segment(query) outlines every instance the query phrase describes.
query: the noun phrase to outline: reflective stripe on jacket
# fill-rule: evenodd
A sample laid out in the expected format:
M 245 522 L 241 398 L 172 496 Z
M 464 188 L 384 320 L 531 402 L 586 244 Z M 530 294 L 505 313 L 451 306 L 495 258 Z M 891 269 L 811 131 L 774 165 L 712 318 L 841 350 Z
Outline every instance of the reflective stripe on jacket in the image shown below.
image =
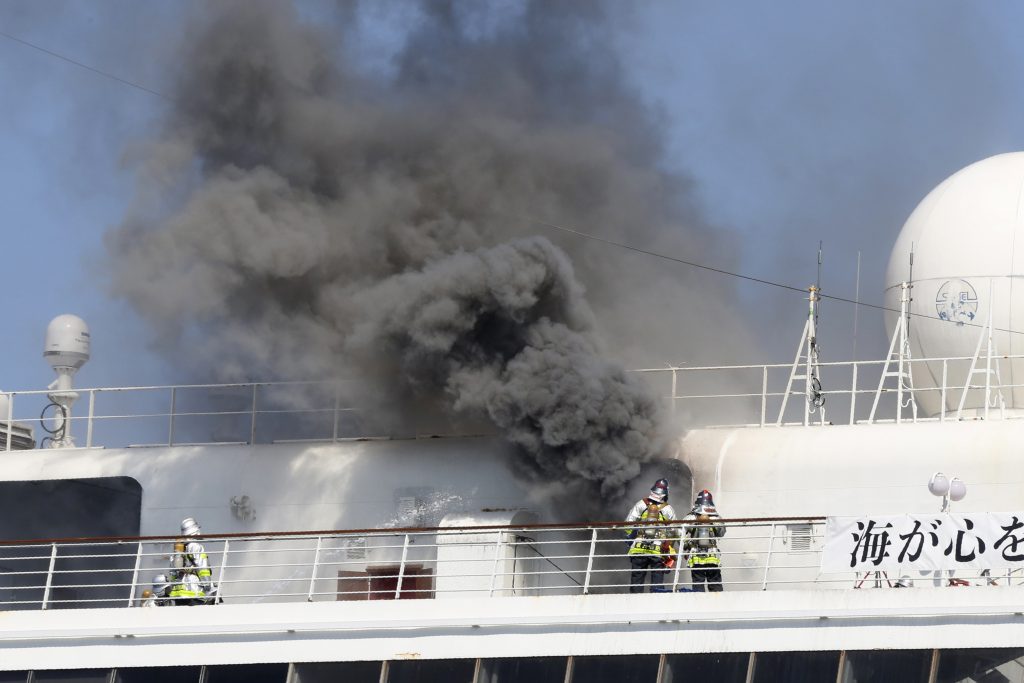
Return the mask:
M 627 532 L 636 536 L 629 550 L 627 555 L 662 555 L 662 544 L 672 536 L 668 528 L 660 527 L 642 527 L 632 529 Z M 660 505 L 657 520 L 651 520 L 648 511 L 650 504 L 646 499 L 642 499 L 634 505 L 626 519 L 627 522 L 645 521 L 656 521 L 667 522 L 676 520 L 674 509 L 667 503 Z M 675 548 L 670 548 L 669 554 L 674 554 Z
M 714 521 L 721 518 L 714 508 L 699 510 L 695 508 L 683 520 L 687 523 L 685 533 L 684 550 L 686 554 L 688 567 L 715 567 L 720 566 L 720 555 L 716 540 L 725 535 L 725 526 Z M 707 515 L 713 521 L 705 523 L 696 523 L 698 518 L 702 514 Z

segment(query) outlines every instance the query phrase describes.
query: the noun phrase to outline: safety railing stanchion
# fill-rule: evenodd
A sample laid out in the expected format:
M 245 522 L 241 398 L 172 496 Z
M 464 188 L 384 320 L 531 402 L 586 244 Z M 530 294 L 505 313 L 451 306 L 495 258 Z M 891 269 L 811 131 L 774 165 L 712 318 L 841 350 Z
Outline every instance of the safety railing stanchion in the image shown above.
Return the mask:
M 138 582 L 143 546 L 142 542 L 139 542 L 137 546 L 137 550 L 127 604 L 128 608 L 133 605 L 135 592 Z
M 671 394 L 670 411 L 673 416 L 676 412 L 677 378 L 677 370 L 673 367 L 671 371 Z
M 761 405 L 760 420 L 760 426 L 764 428 L 766 421 L 768 374 L 768 365 L 763 365 L 762 370 Z
M 408 552 L 409 544 L 409 535 L 407 532 L 404 536 L 402 552 L 398 572 L 398 576 L 396 585 L 395 596 L 396 600 L 400 598 Z
M 675 593 L 678 588 L 683 555 L 683 542 L 685 535 L 683 527 L 679 526 L 679 537 L 677 541 L 676 557 L 673 577 L 672 592 Z
M 312 602 L 317 574 L 322 545 L 322 537 L 318 535 L 315 549 L 310 582 L 309 589 L 307 595 L 307 602 Z
M 88 412 L 86 430 L 86 447 L 92 447 L 95 409 L 95 402 L 96 390 L 92 389 L 89 392 Z
M 222 554 L 219 571 L 219 575 L 216 589 L 218 602 L 222 600 L 224 595 L 223 591 L 227 566 L 227 562 L 229 553 L 229 539 L 225 539 Z
M 57 543 L 51 543 L 51 553 L 48 571 L 42 599 L 41 608 L 43 610 L 47 609 L 49 599 L 52 585 L 52 581 L 55 567 L 55 563 L 57 555 Z
M 255 445 L 256 425 L 257 403 L 257 393 L 258 385 L 254 383 L 252 391 L 251 416 L 250 435 L 249 441 L 250 445 Z
M 767 590 L 768 577 L 771 564 L 771 558 L 773 549 L 776 530 L 776 523 L 772 521 L 765 563 L 765 568 L 762 586 L 762 591 Z
M 170 400 L 168 438 L 168 446 L 173 446 L 173 438 L 175 426 L 176 414 L 176 387 L 171 387 Z
M 494 553 L 495 555 L 492 569 L 491 582 L 489 594 L 489 597 L 493 597 L 494 593 L 500 558 L 500 552 L 503 538 L 503 534 L 501 530 L 496 531 L 496 542 L 494 548 Z
M 855 412 L 856 401 L 858 381 L 858 366 L 857 362 L 853 362 L 852 366 L 852 378 L 850 402 L 850 407 L 849 424 L 851 425 L 855 424 L 856 417 Z
M 340 383 L 334 383 L 334 410 L 333 417 L 332 442 L 337 442 L 339 427 L 339 418 L 341 394 Z
M 7 394 L 8 398 L 7 422 L 6 425 L 7 431 L 5 449 L 7 451 L 12 451 L 13 420 L 13 413 L 14 393 Z
M 583 588 L 583 594 L 585 595 L 589 594 L 589 590 L 594 559 L 596 549 L 597 535 L 598 531 L 594 527 L 591 534 L 591 539 L 586 570 Z
M 941 398 L 940 421 L 944 423 L 946 416 L 946 399 L 947 383 L 948 361 L 943 358 L 942 371 Z

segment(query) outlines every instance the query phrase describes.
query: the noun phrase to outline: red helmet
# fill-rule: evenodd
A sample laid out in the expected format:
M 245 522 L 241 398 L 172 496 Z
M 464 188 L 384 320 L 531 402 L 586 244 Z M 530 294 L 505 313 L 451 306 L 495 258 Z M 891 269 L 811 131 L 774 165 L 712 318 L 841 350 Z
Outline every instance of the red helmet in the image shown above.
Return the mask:
M 654 485 L 652 486 L 650 494 L 648 497 L 652 500 L 660 503 L 667 499 L 669 488 L 668 479 L 663 478 L 656 481 Z
M 711 492 L 704 488 L 696 497 L 694 505 L 697 506 L 701 506 L 714 507 L 714 503 Z

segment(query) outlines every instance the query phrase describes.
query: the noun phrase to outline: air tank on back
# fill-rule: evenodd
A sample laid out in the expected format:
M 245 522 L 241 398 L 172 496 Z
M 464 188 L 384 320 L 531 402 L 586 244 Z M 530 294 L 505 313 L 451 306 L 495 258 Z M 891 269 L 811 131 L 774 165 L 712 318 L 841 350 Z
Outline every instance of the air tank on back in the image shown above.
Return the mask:
M 924 198 L 905 223 L 893 249 L 887 269 L 885 304 L 890 309 L 900 309 L 900 284 L 910 276 L 910 254 L 913 250 L 913 282 L 911 310 L 911 352 L 914 358 L 973 357 L 982 339 L 980 369 L 984 369 L 988 338 L 980 339 L 991 314 L 995 355 L 1024 354 L 1024 334 L 1012 334 L 1004 330 L 1024 328 L 1024 234 L 1024 151 L 993 156 L 968 166 L 946 179 Z M 942 404 L 943 362 L 913 364 L 916 403 L 927 415 L 938 415 Z M 993 372 L 991 383 L 1024 383 L 1024 359 L 998 362 L 998 380 Z M 946 362 L 946 387 L 964 386 L 970 368 L 970 361 Z M 1024 387 L 1003 389 L 1000 393 L 1007 410 L 1024 410 Z M 985 392 L 972 389 L 963 400 L 964 415 L 977 415 L 985 406 Z M 949 387 L 945 394 L 946 412 L 956 414 L 964 392 Z M 899 315 L 891 311 L 886 314 L 887 327 L 891 333 Z M 971 384 L 985 385 L 984 373 L 974 374 Z M 992 394 L 989 403 L 998 406 L 998 395 Z

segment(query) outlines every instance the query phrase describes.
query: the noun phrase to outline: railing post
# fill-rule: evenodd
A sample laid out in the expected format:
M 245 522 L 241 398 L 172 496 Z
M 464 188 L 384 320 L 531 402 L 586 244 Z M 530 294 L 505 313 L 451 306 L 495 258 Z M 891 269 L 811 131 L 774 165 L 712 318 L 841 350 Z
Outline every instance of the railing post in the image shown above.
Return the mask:
M 597 535 L 597 528 L 592 529 L 591 540 L 583 588 L 583 594 L 585 595 L 589 594 L 589 589 L 594 558 L 596 549 Z
M 341 394 L 340 389 L 340 384 L 336 382 L 334 385 L 334 410 L 333 419 L 332 442 L 337 442 L 339 425 L 339 414 Z
M 7 394 L 8 398 L 7 423 L 7 435 L 5 449 L 7 451 L 12 451 L 13 406 L 15 393 L 11 393 Z
M 673 416 L 676 412 L 677 379 L 677 370 L 673 367 L 671 371 L 671 409 L 670 411 Z
M 765 427 L 766 413 L 768 374 L 768 368 L 765 364 L 762 368 L 761 408 L 760 421 L 760 427 Z
M 258 384 L 254 383 L 252 393 L 251 416 L 250 439 L 249 441 L 250 445 L 255 445 L 256 423 L 257 401 L 257 394 Z
M 48 571 L 41 605 L 41 609 L 46 610 L 51 590 L 56 557 L 57 555 L 57 543 L 51 543 L 51 553 Z
M 216 592 L 217 592 L 217 601 L 219 602 L 223 599 L 224 577 L 226 572 L 229 549 L 229 539 L 225 539 L 222 554 L 219 571 L 219 575 Z
M 493 597 L 494 593 L 497 574 L 500 557 L 500 551 L 503 538 L 501 529 L 496 532 L 496 541 L 494 551 L 495 556 L 492 569 L 491 584 L 489 593 L 489 597 Z
M 404 537 L 402 553 L 398 572 L 398 576 L 396 584 L 395 597 L 396 600 L 400 599 L 400 595 L 402 587 L 404 575 L 404 571 L 407 559 L 409 543 L 409 535 L 407 532 Z
M 315 550 L 309 589 L 307 595 L 307 602 L 312 602 L 319 561 L 321 552 L 322 542 L 322 537 L 318 536 Z
M 855 414 L 855 410 L 858 382 L 858 364 L 854 360 L 852 370 L 852 380 L 850 402 L 850 411 L 849 424 L 851 425 L 855 424 L 856 417 Z
M 93 441 L 94 418 L 95 408 L 95 398 L 96 390 L 92 388 L 89 392 L 89 397 L 87 423 L 86 443 L 86 447 L 92 447 Z
M 672 592 L 675 593 L 679 584 L 679 578 L 683 556 L 683 544 L 685 535 L 684 528 L 681 524 L 678 529 L 679 533 L 678 543 L 676 553 L 676 559 L 673 578 Z
M 143 545 L 140 541 L 137 547 L 137 552 L 133 572 L 127 605 L 126 606 L 131 607 L 134 602 L 134 593 L 137 587 L 141 561 Z
M 940 419 L 941 423 L 945 421 L 946 413 L 946 399 L 947 383 L 948 363 L 947 359 L 943 359 L 942 368 L 941 402 Z
M 762 592 L 767 589 L 768 578 L 776 529 L 776 523 L 772 522 L 765 563 L 765 568 L 762 586 Z
M 172 446 L 176 415 L 176 387 L 171 387 L 170 401 L 169 420 L 168 446 Z

